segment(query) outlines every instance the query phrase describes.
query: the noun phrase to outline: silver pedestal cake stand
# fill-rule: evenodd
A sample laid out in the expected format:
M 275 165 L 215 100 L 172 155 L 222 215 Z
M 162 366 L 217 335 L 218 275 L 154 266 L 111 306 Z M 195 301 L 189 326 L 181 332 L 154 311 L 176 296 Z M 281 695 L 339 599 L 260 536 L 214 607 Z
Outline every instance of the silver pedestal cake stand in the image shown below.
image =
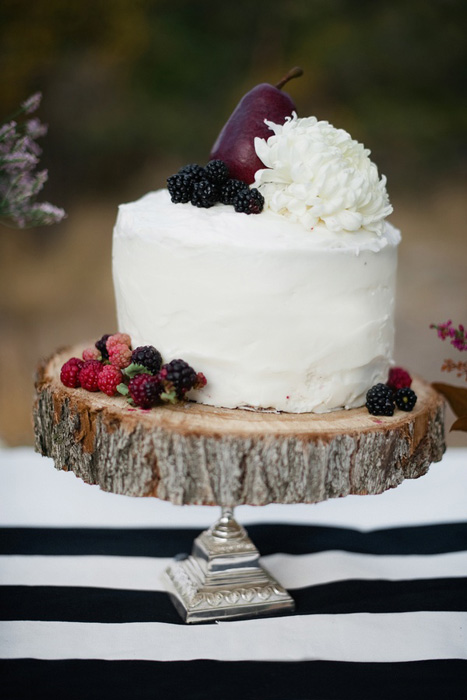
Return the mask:
M 194 540 L 192 555 L 175 562 L 167 568 L 167 587 L 176 608 L 186 623 L 199 622 L 224 618 L 238 618 L 292 611 L 296 608 L 292 597 L 259 563 L 260 554 L 243 527 L 239 525 L 233 516 L 233 508 L 223 507 L 220 519 L 210 528 L 202 533 Z
M 114 398 L 62 386 L 59 371 L 65 360 L 82 352 L 82 346 L 62 351 L 42 363 L 37 373 L 34 415 L 36 450 L 54 459 L 56 468 L 70 470 L 87 482 L 117 494 L 158 497 L 176 504 L 221 505 L 221 519 L 195 539 L 190 557 L 178 557 L 167 570 L 167 586 L 176 608 L 187 623 L 279 613 L 294 610 L 293 598 L 259 563 L 259 552 L 233 516 L 234 505 L 265 505 L 271 503 L 314 503 L 351 494 L 377 494 L 400 484 L 405 479 L 425 475 L 431 462 L 439 461 L 444 451 L 444 400 L 429 384 L 418 378 L 412 384 L 419 398 L 412 413 L 397 412 L 391 417 L 372 417 L 365 408 L 322 414 L 289 414 L 217 408 L 189 402 L 174 406 L 161 406 L 148 411 L 131 409 L 123 397 Z

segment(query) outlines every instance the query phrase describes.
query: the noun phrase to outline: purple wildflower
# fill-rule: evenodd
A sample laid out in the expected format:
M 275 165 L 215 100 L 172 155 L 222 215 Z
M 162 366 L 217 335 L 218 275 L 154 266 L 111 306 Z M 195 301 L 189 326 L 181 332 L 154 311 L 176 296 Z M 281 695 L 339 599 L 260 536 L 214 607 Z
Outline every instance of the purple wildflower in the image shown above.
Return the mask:
M 48 129 L 47 125 L 41 123 L 39 119 L 34 118 L 27 121 L 25 127 L 26 125 L 26 132 L 28 136 L 32 139 L 34 139 L 45 136 L 47 133 Z
M 47 202 L 33 204 L 29 211 L 29 215 L 30 225 L 37 226 L 48 225 L 60 222 L 66 215 L 63 209 L 57 207 Z
M 33 118 L 21 123 L 12 120 L 0 127 L 0 219 L 5 222 L 11 222 L 18 227 L 47 225 L 61 221 L 65 216 L 65 211 L 47 202 L 37 204 L 34 199 L 43 187 L 48 177 L 47 170 L 43 170 L 37 173 L 33 172 L 42 150 L 35 140 L 47 134 L 47 126 L 41 123 L 39 119 Z M 42 94 L 36 93 L 22 103 L 18 114 L 29 114 L 38 108 Z
M 17 124 L 14 120 L 10 122 L 5 124 L 0 127 L 0 149 L 6 145 L 1 143 L 3 142 L 7 143 L 11 141 L 14 137 L 15 132 Z
M 19 149 L 11 153 L 6 154 L 1 157 L 1 163 L 6 170 L 15 171 L 19 169 L 22 170 L 33 168 L 38 162 L 38 158 L 34 155 L 23 150 Z
M 24 101 L 21 106 L 23 113 L 28 114 L 32 113 L 37 110 L 40 104 L 43 95 L 39 92 L 37 92 Z

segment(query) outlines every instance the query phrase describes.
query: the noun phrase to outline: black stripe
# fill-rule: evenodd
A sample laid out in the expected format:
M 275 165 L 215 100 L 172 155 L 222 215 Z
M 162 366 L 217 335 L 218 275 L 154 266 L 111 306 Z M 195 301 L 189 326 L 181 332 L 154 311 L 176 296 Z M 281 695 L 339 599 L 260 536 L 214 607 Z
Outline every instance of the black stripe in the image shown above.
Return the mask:
M 74 587 L 26 586 L 2 586 L 0 590 L 0 620 L 31 620 L 112 623 L 137 622 L 163 622 L 176 624 L 181 622 L 165 592 L 160 592 Z M 400 581 L 349 580 L 297 589 L 291 592 L 296 602 L 296 614 L 302 615 L 325 614 L 374 613 L 390 613 L 424 611 L 467 611 L 467 577 Z
M 339 550 L 380 555 L 432 554 L 467 550 L 467 522 L 424 526 L 394 528 L 364 532 L 343 528 L 317 526 L 273 524 L 263 524 L 247 526 L 248 532 L 262 555 L 280 552 L 292 554 L 300 554 L 331 550 Z M 152 529 L 114 528 L 107 529 L 85 528 L 0 528 L 0 554 L 84 555 L 89 554 L 136 556 L 171 557 L 180 552 L 190 552 L 194 538 L 200 533 L 200 529 L 156 528 Z
M 467 611 L 467 578 L 441 578 L 437 579 L 403 580 L 392 581 L 384 580 L 345 580 L 293 590 L 291 594 L 295 601 L 298 614 L 344 614 L 365 612 L 370 613 L 390 613 L 424 611 Z
M 466 696 L 467 662 L 455 659 L 398 663 L 359 663 L 316 661 L 288 662 L 226 662 L 202 660 L 183 662 L 107 661 L 76 660 L 58 661 L 42 661 L 30 659 L 20 659 L 11 661 L 0 661 L 0 671 L 2 678 L 2 699 L 7 700 L 36 700 L 41 690 L 46 693 L 48 700 L 84 700 L 181 700 L 209 700 L 216 697 L 222 700 L 392 700 L 414 700 L 417 696 L 427 700 L 463 700 Z

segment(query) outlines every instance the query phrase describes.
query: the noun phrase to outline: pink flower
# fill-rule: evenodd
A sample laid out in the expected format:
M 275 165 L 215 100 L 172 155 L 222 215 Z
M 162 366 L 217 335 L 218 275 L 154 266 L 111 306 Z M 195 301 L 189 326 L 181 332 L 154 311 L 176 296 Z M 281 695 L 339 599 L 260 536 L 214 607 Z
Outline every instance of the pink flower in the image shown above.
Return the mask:
M 457 328 L 453 327 L 452 320 L 448 320 L 447 322 L 439 324 L 431 324 L 429 328 L 435 328 L 437 331 L 438 337 L 445 341 L 446 337 L 451 339 L 450 341 L 453 346 L 460 351 L 467 350 L 467 336 L 465 328 L 463 324 L 459 324 Z

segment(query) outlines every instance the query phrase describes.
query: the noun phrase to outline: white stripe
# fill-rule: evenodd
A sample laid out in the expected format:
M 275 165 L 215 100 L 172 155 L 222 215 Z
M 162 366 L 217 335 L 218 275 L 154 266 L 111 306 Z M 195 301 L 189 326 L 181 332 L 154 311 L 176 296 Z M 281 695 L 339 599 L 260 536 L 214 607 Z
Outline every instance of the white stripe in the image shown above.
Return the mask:
M 35 454 L 32 448 L 0 449 L 0 515 L 2 526 L 44 526 L 171 527 L 178 526 L 203 528 L 212 525 L 219 515 L 219 508 L 206 506 L 176 506 L 151 498 L 132 498 L 100 491 L 98 486 L 92 487 L 75 477 L 74 473 L 54 470 L 52 459 Z M 364 496 L 349 496 L 343 499 L 333 499 L 311 506 L 306 504 L 255 506 L 240 506 L 235 510 L 238 521 L 244 525 L 261 522 L 315 524 L 346 527 L 367 531 L 378 528 L 463 521 L 466 517 L 465 493 L 467 489 L 467 448 L 450 448 L 441 463 L 431 465 L 427 475 L 417 480 L 405 480 L 397 489 L 391 489 L 380 495 Z
M 113 624 L 16 621 L 0 623 L 0 656 L 4 658 L 68 659 L 75 658 L 114 660 L 132 659 L 161 661 L 203 659 L 234 661 L 238 660 L 267 661 L 277 660 L 288 661 L 315 660 L 319 659 L 355 662 L 399 662 L 428 659 L 467 658 L 467 641 L 464 636 L 467 625 L 467 613 L 415 612 L 417 613 L 294 616 L 219 623 L 215 625 L 191 626 L 156 623 L 135 623 Z
M 92 587 L 118 589 L 160 591 L 166 590 L 161 576 L 173 559 L 167 558 L 100 556 L 33 556 L 16 555 L 12 556 L 0 556 L 0 585 L 63 586 Z
M 262 563 L 286 588 L 292 589 L 350 579 L 369 579 L 400 580 L 459 577 L 467 576 L 467 552 L 460 552 L 421 556 L 378 556 L 338 551 L 329 551 L 303 555 L 276 554 L 263 557 Z M 0 585 L 65 586 L 94 587 L 116 589 L 165 591 L 162 574 L 173 559 L 167 558 L 100 556 L 60 556 L 2 555 L 0 559 Z
M 313 554 L 299 555 L 275 554 L 263 558 L 265 567 L 277 578 L 284 587 L 292 589 L 350 579 L 369 579 L 400 580 L 462 577 L 467 576 L 467 551 L 431 555 L 373 555 L 339 551 L 327 551 Z

